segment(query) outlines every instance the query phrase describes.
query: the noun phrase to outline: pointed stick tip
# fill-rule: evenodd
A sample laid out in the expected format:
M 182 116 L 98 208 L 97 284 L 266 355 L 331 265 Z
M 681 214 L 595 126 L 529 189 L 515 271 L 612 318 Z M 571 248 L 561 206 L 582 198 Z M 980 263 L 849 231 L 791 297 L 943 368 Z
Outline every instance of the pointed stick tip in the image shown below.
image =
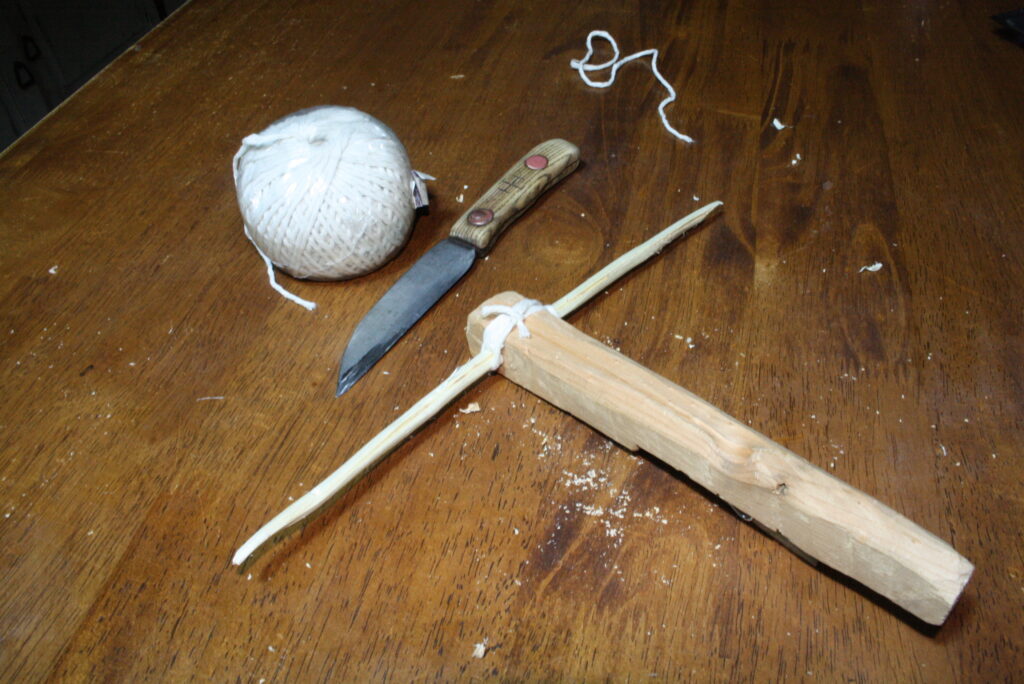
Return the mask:
M 269 535 L 265 535 L 265 527 L 258 531 L 237 549 L 232 558 L 232 566 L 239 566 L 243 564 L 263 542 L 267 539 Z
M 245 549 L 245 545 L 237 550 L 232 559 L 232 565 L 237 566 L 241 565 L 247 558 L 251 555 L 249 551 Z

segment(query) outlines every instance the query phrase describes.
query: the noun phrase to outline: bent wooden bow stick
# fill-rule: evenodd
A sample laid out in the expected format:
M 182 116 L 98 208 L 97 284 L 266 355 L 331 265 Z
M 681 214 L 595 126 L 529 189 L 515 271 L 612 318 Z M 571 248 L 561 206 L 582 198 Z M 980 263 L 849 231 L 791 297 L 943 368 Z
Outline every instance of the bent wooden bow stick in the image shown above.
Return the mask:
M 560 320 L 696 224 L 722 205 L 717 201 L 691 214 L 607 266 L 549 308 L 529 307 L 528 335 L 509 334 L 501 350 L 481 344 L 493 309 L 512 312 L 525 298 L 511 291 L 494 297 L 468 316 L 467 336 L 475 356 L 355 454 L 346 463 L 258 531 L 237 551 L 232 562 L 239 564 L 265 542 L 309 516 L 362 475 L 415 430 L 500 362 L 498 372 L 544 399 L 583 420 L 629 450 L 643 449 L 677 469 L 806 555 L 823 562 L 887 598 L 930 624 L 942 624 L 970 577 L 974 566 L 946 543 L 893 510 L 810 463 L 684 389 L 586 335 Z

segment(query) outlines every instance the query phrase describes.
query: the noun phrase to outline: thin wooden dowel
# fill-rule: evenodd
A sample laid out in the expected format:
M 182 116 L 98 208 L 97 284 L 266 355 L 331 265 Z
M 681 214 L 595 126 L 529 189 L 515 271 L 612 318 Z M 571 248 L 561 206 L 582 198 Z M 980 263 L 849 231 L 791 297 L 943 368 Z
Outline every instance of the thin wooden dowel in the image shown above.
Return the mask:
M 240 547 L 233 557 L 232 564 L 239 565 L 257 549 L 274 536 L 300 522 L 319 508 L 347 486 L 357 480 L 397 446 L 469 387 L 489 372 L 494 362 L 494 354 L 485 351 L 475 356 L 469 361 L 456 369 L 448 378 L 422 398 L 368 442 L 330 475 L 272 519 Z
M 402 442 L 468 388 L 490 371 L 496 359 L 491 352 L 483 351 L 458 368 L 444 381 L 363 446 L 335 471 L 263 526 L 237 550 L 232 559 L 233 565 L 240 565 L 256 550 L 280 533 L 299 523 L 320 508 L 333 497 L 360 478 Z M 678 221 L 606 266 L 556 302 L 553 307 L 561 319 L 581 306 L 616 280 L 659 252 L 668 244 L 702 221 L 723 203 L 713 202 Z
M 712 213 L 724 204 L 720 201 L 715 201 L 697 210 L 677 221 L 656 235 L 619 257 L 583 282 L 552 305 L 560 318 L 564 318 L 627 273 L 658 253 L 668 245 L 699 224 Z

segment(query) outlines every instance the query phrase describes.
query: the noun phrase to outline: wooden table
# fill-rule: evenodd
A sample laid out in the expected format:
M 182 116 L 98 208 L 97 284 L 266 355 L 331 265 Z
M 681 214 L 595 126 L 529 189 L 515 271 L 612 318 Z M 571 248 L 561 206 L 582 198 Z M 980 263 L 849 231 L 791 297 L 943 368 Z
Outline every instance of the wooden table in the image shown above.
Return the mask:
M 1010 7 L 996 2 L 587 2 L 298 2 L 193 0 L 0 157 L 0 513 L 0 680 L 11 681 L 685 680 L 976 681 L 1010 679 L 1024 669 L 1021 448 L 1024 225 L 1024 49 L 997 33 L 988 15 Z M 270 516 L 314 484 L 466 358 L 465 315 L 488 296 L 510 288 L 547 302 L 674 219 L 715 198 L 726 202 L 722 215 L 571 317 L 572 324 L 695 392 L 948 541 L 978 568 L 944 627 L 933 629 L 825 568 L 815 569 L 733 514 L 729 507 L 645 454 L 633 454 L 499 376 L 488 377 L 413 437 L 322 516 L 238 573 L 229 565 L 233 550 Z M 283 282 L 319 307 L 311 313 L 275 295 L 242 228 L 229 165 L 242 137 L 293 111 L 317 104 L 354 105 L 395 129 L 418 169 L 433 174 L 431 208 L 398 258 L 370 276 L 339 283 Z M 585 164 L 509 230 L 495 249 L 348 394 L 334 398 L 338 356 L 361 315 L 519 154 L 551 136 L 579 144 Z M 696 145 L 679 142 L 664 130 L 655 111 L 664 94 L 646 65 L 628 64 L 610 90 L 589 89 L 569 66 L 592 29 L 610 30 L 626 52 L 658 47 L 660 69 L 680 94 L 667 115 Z

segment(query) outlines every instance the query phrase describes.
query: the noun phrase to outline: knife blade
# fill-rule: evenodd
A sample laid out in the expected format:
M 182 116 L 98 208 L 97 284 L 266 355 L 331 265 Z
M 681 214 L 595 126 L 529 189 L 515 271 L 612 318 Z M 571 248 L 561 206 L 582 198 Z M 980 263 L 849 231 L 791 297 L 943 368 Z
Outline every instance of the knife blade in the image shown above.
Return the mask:
M 336 395 L 340 396 L 350 388 L 449 290 L 469 271 L 478 256 L 486 255 L 502 232 L 535 202 L 538 197 L 574 170 L 579 165 L 579 149 L 571 143 L 560 139 L 551 139 L 533 148 L 515 164 L 476 202 L 453 224 L 448 237 L 430 249 L 383 295 L 357 325 L 341 358 Z

